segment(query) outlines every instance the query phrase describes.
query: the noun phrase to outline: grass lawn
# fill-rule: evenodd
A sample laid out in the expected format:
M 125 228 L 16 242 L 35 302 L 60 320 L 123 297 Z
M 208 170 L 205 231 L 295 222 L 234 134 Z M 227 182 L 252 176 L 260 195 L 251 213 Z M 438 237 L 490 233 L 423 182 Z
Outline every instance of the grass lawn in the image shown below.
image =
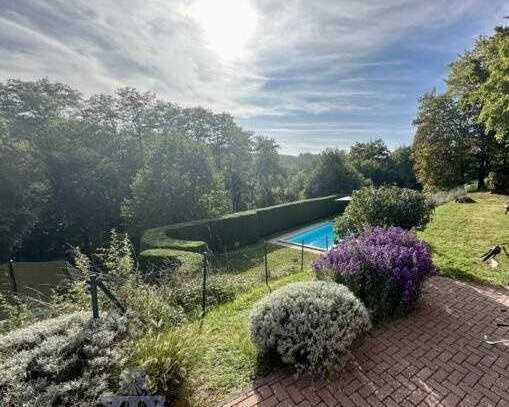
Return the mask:
M 473 193 L 468 195 L 477 202 L 472 204 L 459 204 L 452 201 L 436 208 L 433 221 L 422 231 L 417 234 L 432 246 L 434 263 L 439 267 L 442 274 L 449 277 L 503 286 L 509 286 L 509 258 L 502 252 L 498 257 L 499 266 L 495 270 L 480 262 L 479 256 L 495 245 L 504 243 L 509 250 L 509 214 L 505 216 L 503 205 L 509 201 L 509 197 L 486 193 Z
M 194 396 L 194 403 L 198 405 L 214 405 L 233 392 L 238 391 L 245 387 L 263 366 L 259 366 L 257 353 L 250 340 L 248 327 L 249 315 L 252 306 L 261 298 L 269 293 L 268 288 L 260 282 L 248 291 L 240 295 L 232 302 L 218 306 L 210 310 L 202 321 L 194 323 L 200 325 L 203 333 L 201 337 L 202 345 L 205 350 L 198 368 L 191 375 L 191 380 Z M 295 259 L 300 257 L 300 252 L 290 248 L 273 246 L 269 258 L 269 268 L 276 272 L 293 267 L 297 272 L 271 281 L 270 286 L 272 290 L 292 282 L 309 279 L 311 275 L 311 262 L 318 255 L 305 251 L 304 260 L 304 272 L 300 272 L 300 263 L 296 268 Z M 242 264 L 250 264 L 245 273 L 259 274 L 263 267 L 263 257 L 259 257 L 258 261 L 253 261 L 253 257 L 247 256 L 250 260 Z M 247 249 L 258 253 L 258 248 Z
M 509 199 L 503 196 L 484 193 L 469 194 L 477 202 L 473 204 L 459 204 L 451 202 L 436 208 L 434 220 L 418 235 L 432 246 L 435 263 L 446 276 L 499 285 L 509 285 L 509 259 L 503 254 L 499 256 L 499 268 L 492 269 L 480 263 L 478 256 L 494 244 L 509 243 L 509 215 L 504 215 L 503 204 Z M 268 289 L 260 283 L 248 291 L 240 295 L 232 302 L 213 308 L 200 324 L 203 334 L 201 338 L 205 350 L 198 368 L 191 374 L 191 380 L 194 391 L 194 403 L 201 405 L 214 405 L 229 395 L 244 388 L 258 374 L 268 373 L 265 366 L 258 361 L 258 353 L 250 341 L 248 328 L 249 314 L 252 307 L 257 301 L 268 293 Z M 271 288 L 275 289 L 291 282 L 309 279 L 311 275 L 311 261 L 317 255 L 305 252 L 305 272 L 299 273 L 295 259 L 297 251 L 291 249 L 271 247 L 274 269 L 289 267 L 297 272 L 277 279 L 271 282 Z M 241 268 L 243 273 L 260 275 L 263 265 L 263 258 L 259 247 L 254 246 L 238 253 L 242 256 L 232 256 L 232 269 Z

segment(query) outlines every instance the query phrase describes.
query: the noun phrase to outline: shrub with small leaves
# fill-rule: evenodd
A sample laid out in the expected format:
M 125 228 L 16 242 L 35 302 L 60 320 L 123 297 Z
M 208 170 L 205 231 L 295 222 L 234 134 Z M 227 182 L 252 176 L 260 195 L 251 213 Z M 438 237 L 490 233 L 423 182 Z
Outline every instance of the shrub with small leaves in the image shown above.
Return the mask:
M 379 226 L 383 227 L 398 226 L 407 229 L 424 226 L 431 220 L 434 207 L 433 202 L 420 192 L 406 188 L 401 188 L 394 186 L 383 186 L 378 188 L 372 187 L 366 187 L 354 192 L 351 201 L 342 215 L 337 218 L 335 229 L 337 235 L 341 237 L 351 234 L 357 234 L 370 227 Z
M 350 287 L 356 296 L 361 299 L 372 314 L 372 319 L 377 322 L 409 313 L 416 305 L 421 293 L 421 289 L 425 280 L 437 272 L 433 265 L 431 251 L 425 242 L 418 239 L 414 233 L 397 227 L 385 228 L 376 228 L 363 232 L 359 237 L 349 237 L 345 239 L 338 245 L 320 256 L 313 264 L 317 278 L 331 278 L 336 282 Z
M 27 327 L 12 331 L 8 334 L 0 337 L 0 390 L 2 405 L 47 406 L 65 405 L 82 406 L 93 405 L 102 394 L 116 391 L 116 384 L 113 379 L 115 371 L 120 369 L 122 355 L 119 348 L 128 335 L 128 326 L 126 317 L 113 315 L 103 316 L 98 320 L 91 320 L 89 313 L 78 312 L 71 314 L 35 323 Z
M 308 373 L 326 376 L 334 375 L 342 365 L 341 358 L 354 342 L 362 337 L 370 329 L 370 322 L 367 310 L 348 288 L 335 283 L 322 281 L 310 281 L 290 284 L 272 293 L 261 300 L 252 310 L 250 330 L 253 342 L 264 352 L 277 352 L 284 363 L 294 366 L 298 373 Z

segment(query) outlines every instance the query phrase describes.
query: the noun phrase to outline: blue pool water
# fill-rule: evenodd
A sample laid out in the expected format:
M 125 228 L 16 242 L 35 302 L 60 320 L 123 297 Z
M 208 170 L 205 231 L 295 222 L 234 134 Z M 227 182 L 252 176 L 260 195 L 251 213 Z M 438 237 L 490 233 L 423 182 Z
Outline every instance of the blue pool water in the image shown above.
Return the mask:
M 334 245 L 334 241 L 335 235 L 332 222 L 328 222 L 320 225 L 311 229 L 296 234 L 289 237 L 286 242 L 299 245 L 304 244 L 304 246 L 307 246 L 323 250 L 326 250 L 330 248 Z

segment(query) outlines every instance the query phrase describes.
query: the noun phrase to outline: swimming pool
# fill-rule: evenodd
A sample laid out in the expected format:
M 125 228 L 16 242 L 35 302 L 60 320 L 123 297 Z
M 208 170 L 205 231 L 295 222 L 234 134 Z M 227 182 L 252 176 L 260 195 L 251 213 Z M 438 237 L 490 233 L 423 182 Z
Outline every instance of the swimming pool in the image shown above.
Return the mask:
M 288 243 L 299 245 L 303 244 L 305 246 L 321 250 L 326 250 L 330 248 L 334 245 L 335 234 L 333 228 L 333 222 L 327 222 L 295 234 L 290 236 L 286 239 L 284 241 Z

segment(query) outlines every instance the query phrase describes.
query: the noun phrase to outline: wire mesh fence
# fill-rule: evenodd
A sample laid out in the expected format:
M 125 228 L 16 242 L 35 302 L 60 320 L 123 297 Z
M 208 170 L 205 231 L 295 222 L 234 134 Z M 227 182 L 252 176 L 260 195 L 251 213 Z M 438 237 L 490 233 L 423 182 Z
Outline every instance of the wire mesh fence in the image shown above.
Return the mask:
M 265 285 L 270 292 L 272 282 L 286 276 L 301 272 L 310 271 L 313 259 L 317 256 L 316 252 L 310 252 L 302 245 L 287 246 L 268 242 L 263 242 L 233 252 L 217 253 L 207 252 L 204 256 L 204 261 L 201 274 L 205 299 L 215 292 L 218 283 L 223 291 L 229 291 L 232 297 L 259 285 Z M 204 300 L 201 305 L 203 311 L 215 302 Z
M 175 263 L 169 264 L 156 272 L 160 278 L 156 280 L 152 279 L 145 280 L 145 288 L 149 285 L 156 286 L 155 290 L 164 291 L 168 301 L 181 306 L 186 312 L 204 315 L 207 310 L 214 306 L 234 300 L 237 296 L 254 287 L 265 286 L 268 293 L 272 288 L 272 283 L 279 279 L 296 273 L 310 271 L 312 261 L 318 255 L 308 251 L 303 245 L 285 246 L 269 242 L 261 242 L 257 244 L 226 252 L 203 252 L 202 262 L 191 267 L 175 267 Z M 90 298 L 90 309 L 93 316 L 98 317 L 103 307 L 128 308 L 128 304 L 123 303 L 123 298 L 119 297 L 117 289 L 124 283 L 108 276 L 92 270 L 87 281 Z M 8 285 L 13 293 L 16 282 L 12 277 L 17 276 L 16 263 L 13 264 L 14 273 L 8 273 L 12 269 L 6 268 L 4 277 L 9 277 Z M 152 295 L 153 291 L 145 290 L 141 285 L 139 295 Z M 140 280 L 143 280 L 143 272 L 139 270 Z

